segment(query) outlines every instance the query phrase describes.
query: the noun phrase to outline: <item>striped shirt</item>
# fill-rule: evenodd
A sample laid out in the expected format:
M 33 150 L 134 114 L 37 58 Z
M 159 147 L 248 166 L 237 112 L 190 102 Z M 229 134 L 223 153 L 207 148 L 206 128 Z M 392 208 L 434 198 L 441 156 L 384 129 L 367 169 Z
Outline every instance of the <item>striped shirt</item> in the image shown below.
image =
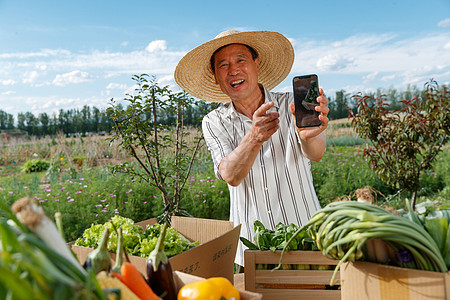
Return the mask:
M 277 110 L 280 115 L 279 129 L 263 144 L 249 173 L 239 185 L 235 187 L 228 185 L 230 193 L 230 220 L 236 225 L 241 224 L 241 236 L 253 241 L 255 220 L 261 221 L 266 228 L 274 230 L 276 225 L 280 222 L 287 224 L 292 223 L 299 225 L 306 223 L 310 218 L 320 207 L 313 185 L 310 160 L 302 154 L 300 143 L 294 123 L 294 119 L 289 109 L 289 103 L 293 103 L 293 93 L 273 93 L 264 88 L 265 96 L 265 102 L 275 102 L 271 110 Z M 222 179 L 218 167 L 222 159 L 235 149 L 252 126 L 252 120 L 236 111 L 232 103 L 228 103 L 212 111 L 203 118 L 202 126 L 204 138 L 211 153 L 217 178 Z M 243 254 L 246 247 L 239 241 L 235 262 L 244 267 L 244 259 Z

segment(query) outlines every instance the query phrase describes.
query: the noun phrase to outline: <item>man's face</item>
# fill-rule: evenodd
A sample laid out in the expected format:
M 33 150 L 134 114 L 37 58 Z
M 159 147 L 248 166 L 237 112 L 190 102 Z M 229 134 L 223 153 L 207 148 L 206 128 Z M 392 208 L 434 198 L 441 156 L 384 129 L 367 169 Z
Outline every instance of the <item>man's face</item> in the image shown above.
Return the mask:
M 260 90 L 258 85 L 259 65 L 259 61 L 257 57 L 254 61 L 249 50 L 245 45 L 239 44 L 232 44 L 225 47 L 216 53 L 214 57 L 215 77 L 216 83 L 220 85 L 221 90 L 231 98 L 231 100 L 236 101 L 248 99 L 254 96 L 260 95 Z

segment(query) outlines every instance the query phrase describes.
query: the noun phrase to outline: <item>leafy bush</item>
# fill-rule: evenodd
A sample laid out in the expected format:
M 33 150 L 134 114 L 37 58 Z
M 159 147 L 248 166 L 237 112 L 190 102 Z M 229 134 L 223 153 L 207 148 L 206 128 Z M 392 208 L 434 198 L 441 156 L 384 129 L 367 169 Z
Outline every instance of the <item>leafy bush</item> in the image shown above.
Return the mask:
M 412 194 L 411 207 L 415 207 L 415 198 L 420 188 L 420 175 L 432 169 L 432 163 L 439 152 L 449 139 L 450 129 L 450 92 L 445 86 L 439 87 L 437 83 L 433 81 L 426 84 L 426 90 L 422 98 L 416 97 L 410 100 L 399 101 L 405 105 L 401 110 L 389 110 L 385 94 L 375 98 L 368 96 L 357 95 L 357 114 L 353 115 L 352 125 L 361 138 L 370 140 L 372 144 L 366 147 L 364 154 L 369 160 L 370 165 L 379 178 L 394 188 L 408 192 Z
M 22 171 L 27 173 L 38 172 L 46 171 L 49 168 L 50 164 L 51 163 L 43 159 L 34 159 L 32 160 L 27 160 L 22 169 Z
M 112 139 L 120 141 L 120 148 L 136 160 L 139 164 L 139 168 L 135 168 L 127 163 L 113 167 L 115 171 L 127 173 L 132 179 L 137 179 L 147 182 L 149 187 L 157 188 L 162 195 L 163 209 L 159 218 L 166 221 L 173 215 L 187 215 L 188 213 L 180 209 L 182 191 L 191 171 L 194 159 L 203 141 L 199 132 L 193 138 L 188 136 L 192 134 L 184 124 L 184 119 L 188 109 L 193 102 L 193 98 L 182 92 L 174 93 L 166 87 L 159 87 L 155 77 L 149 77 L 146 73 L 139 76 L 135 75 L 131 78 L 136 81 L 136 88 L 133 95 L 127 94 L 125 100 L 130 103 L 125 109 L 113 100 L 111 107 L 107 110 L 114 123 Z M 168 112 L 177 118 L 168 120 Z

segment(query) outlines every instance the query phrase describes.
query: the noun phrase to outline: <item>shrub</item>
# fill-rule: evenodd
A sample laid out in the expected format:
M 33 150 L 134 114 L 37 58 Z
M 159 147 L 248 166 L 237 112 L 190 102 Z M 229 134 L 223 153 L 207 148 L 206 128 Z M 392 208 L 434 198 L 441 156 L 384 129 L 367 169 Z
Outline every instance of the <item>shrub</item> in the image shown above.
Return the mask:
M 46 171 L 49 168 L 50 164 L 51 163 L 43 159 L 34 159 L 32 160 L 27 160 L 22 169 L 22 171 L 27 173 L 38 172 Z
M 352 125 L 361 138 L 370 140 L 371 144 L 366 147 L 364 154 L 368 159 L 371 167 L 382 180 L 394 188 L 411 193 L 411 207 L 415 207 L 415 198 L 421 187 L 420 182 L 420 175 L 431 170 L 434 159 L 449 139 L 450 129 L 450 92 L 445 87 L 440 87 L 433 81 L 426 84 L 426 90 L 423 98 L 416 97 L 411 100 L 400 101 L 405 105 L 401 110 L 389 110 L 385 94 L 375 98 L 368 96 L 356 96 L 357 102 L 357 114 L 353 115 Z

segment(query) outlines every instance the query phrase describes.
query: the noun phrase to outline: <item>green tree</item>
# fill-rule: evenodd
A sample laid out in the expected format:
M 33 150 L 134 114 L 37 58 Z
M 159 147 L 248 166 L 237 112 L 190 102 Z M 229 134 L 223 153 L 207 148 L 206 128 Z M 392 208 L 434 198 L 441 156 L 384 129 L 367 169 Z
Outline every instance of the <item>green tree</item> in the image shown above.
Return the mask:
M 91 111 L 89 106 L 85 105 L 84 105 L 81 111 L 82 121 L 82 126 L 81 131 L 84 132 L 90 132 L 92 131 L 91 124 Z
M 100 111 L 97 107 L 93 107 L 92 110 L 92 115 L 91 113 L 92 119 L 92 125 L 91 130 L 94 132 L 99 132 L 100 130 L 99 131 L 100 116 L 101 112 Z
M 30 112 L 26 112 L 25 115 L 25 127 L 29 135 L 36 135 L 38 132 L 38 121 L 34 114 Z
M 41 126 L 41 134 L 44 135 L 50 134 L 49 128 L 50 120 L 50 119 L 47 113 L 43 112 L 45 113 L 40 113 L 38 116 L 39 121 Z
M 14 118 L 12 114 L 9 114 L 2 110 L 0 110 L 0 129 L 13 129 L 14 127 Z
M 379 98 L 357 95 L 357 114 L 353 115 L 352 125 L 360 137 L 371 141 L 364 151 L 364 156 L 368 157 L 370 165 L 379 178 L 395 188 L 411 192 L 411 206 L 415 207 L 416 196 L 420 186 L 419 178 L 421 173 L 431 168 L 433 160 L 448 140 L 450 127 L 450 93 L 445 86 L 440 88 L 435 81 L 427 83 L 423 98 L 416 97 L 411 100 L 399 101 L 405 106 L 400 110 L 389 111 L 388 100 L 382 94 Z
M 329 102 L 329 106 L 330 110 L 329 115 L 330 119 L 334 119 L 347 118 L 349 113 L 348 109 L 349 103 L 348 98 L 348 94 L 343 90 L 341 90 L 336 92 L 336 96 L 334 100 Z
M 181 192 L 188 179 L 195 156 L 201 144 L 202 138 L 199 131 L 192 141 L 186 140 L 189 134 L 184 123 L 184 113 L 192 103 L 193 99 L 184 93 L 173 93 L 166 87 L 159 87 L 155 78 L 145 74 L 132 76 L 137 86 L 133 95 L 127 94 L 125 100 L 130 103 L 125 110 L 112 99 L 112 105 L 107 111 L 114 122 L 114 129 L 112 139 L 120 141 L 121 148 L 135 158 L 139 164 L 140 168 L 132 168 L 125 164 L 115 167 L 115 171 L 122 170 L 135 178 L 139 178 L 161 191 L 163 200 L 164 210 L 160 218 L 166 221 L 170 221 L 170 216 L 177 214 L 190 215 L 180 208 Z M 160 119 L 167 121 L 170 114 L 176 117 L 170 124 L 163 124 Z
M 23 113 L 18 113 L 18 129 L 21 130 L 25 131 L 26 130 L 25 121 L 25 114 Z

